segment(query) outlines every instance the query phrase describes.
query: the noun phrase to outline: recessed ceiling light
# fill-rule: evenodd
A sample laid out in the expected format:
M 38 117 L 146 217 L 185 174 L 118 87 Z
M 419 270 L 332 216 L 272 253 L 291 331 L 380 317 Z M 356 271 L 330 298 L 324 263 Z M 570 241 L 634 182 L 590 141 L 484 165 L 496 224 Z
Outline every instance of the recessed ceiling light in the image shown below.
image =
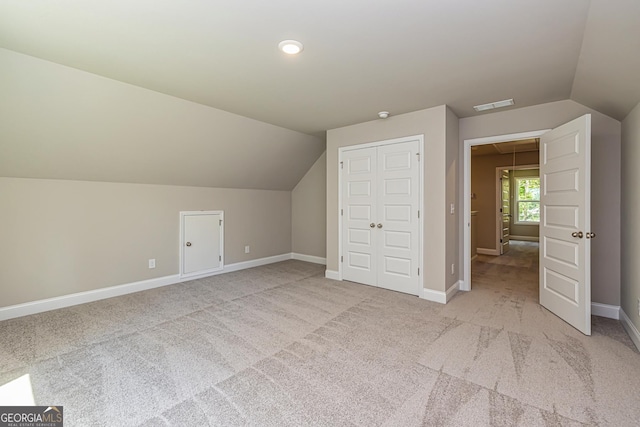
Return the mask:
M 303 44 L 295 40 L 285 40 L 278 43 L 278 48 L 283 52 L 288 54 L 293 55 L 300 53 L 303 49 Z
M 479 105 L 474 106 L 473 108 L 477 111 L 483 111 L 492 109 L 505 107 L 509 106 L 514 105 L 514 101 L 513 99 L 509 99 L 507 100 L 497 101 L 495 102 Z

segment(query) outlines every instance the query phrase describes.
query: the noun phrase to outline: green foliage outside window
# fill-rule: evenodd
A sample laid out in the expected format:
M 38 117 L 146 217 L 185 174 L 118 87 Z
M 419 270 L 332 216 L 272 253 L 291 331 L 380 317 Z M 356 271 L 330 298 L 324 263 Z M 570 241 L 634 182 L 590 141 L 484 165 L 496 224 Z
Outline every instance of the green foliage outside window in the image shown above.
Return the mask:
M 531 177 L 529 178 L 516 178 L 517 198 L 516 204 L 517 206 L 517 214 L 518 222 L 530 222 L 539 223 L 540 219 L 540 179 L 536 177 L 536 178 Z

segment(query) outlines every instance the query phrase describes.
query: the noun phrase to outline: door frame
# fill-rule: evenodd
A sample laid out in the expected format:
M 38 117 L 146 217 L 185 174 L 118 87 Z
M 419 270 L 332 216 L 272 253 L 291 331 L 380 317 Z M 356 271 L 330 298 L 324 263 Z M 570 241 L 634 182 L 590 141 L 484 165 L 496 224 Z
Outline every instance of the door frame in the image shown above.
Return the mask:
M 501 207 L 501 190 L 500 185 L 501 171 L 504 170 L 513 171 L 518 170 L 539 169 L 539 163 L 537 164 L 522 165 L 512 166 L 514 165 L 496 167 L 496 237 L 496 255 L 501 255 L 499 247 L 501 237 L 500 227 L 501 229 L 501 221 L 497 214 L 498 214 Z M 510 198 L 513 198 L 514 191 L 513 186 L 510 185 Z M 510 204 L 512 211 L 515 209 L 512 203 L 514 201 L 510 199 Z M 513 223 L 513 216 L 511 220 Z
M 420 278 L 424 277 L 424 262 L 422 254 L 424 253 L 423 245 L 424 245 L 423 225 L 424 217 L 424 135 L 422 134 L 410 136 L 390 139 L 340 147 L 338 149 L 338 209 L 337 213 L 338 219 L 338 241 L 339 245 L 338 250 L 338 275 L 337 280 L 343 281 L 342 273 L 343 257 L 343 235 L 342 230 L 343 226 L 342 183 L 342 172 L 343 152 L 386 145 L 390 145 L 414 141 L 418 140 L 418 149 L 420 156 L 418 172 L 419 197 L 418 206 L 420 213 L 418 221 L 419 253 L 418 258 L 419 278 L 417 287 L 414 294 L 422 298 L 424 285 Z
M 224 270 L 224 211 L 220 210 L 214 211 L 180 211 L 179 214 L 179 261 L 179 278 L 185 278 L 194 279 L 202 277 L 210 276 L 212 273 Z M 192 216 L 194 215 L 219 215 L 221 223 L 220 226 L 220 265 L 216 268 L 185 274 L 184 271 L 184 246 L 183 242 L 184 238 L 184 220 L 185 216 Z
M 474 146 L 521 140 L 539 137 L 552 129 L 539 130 L 509 134 L 468 139 L 464 140 L 463 159 L 463 253 L 463 275 L 459 289 L 463 291 L 471 291 L 471 233 L 470 229 L 471 223 L 471 147 Z

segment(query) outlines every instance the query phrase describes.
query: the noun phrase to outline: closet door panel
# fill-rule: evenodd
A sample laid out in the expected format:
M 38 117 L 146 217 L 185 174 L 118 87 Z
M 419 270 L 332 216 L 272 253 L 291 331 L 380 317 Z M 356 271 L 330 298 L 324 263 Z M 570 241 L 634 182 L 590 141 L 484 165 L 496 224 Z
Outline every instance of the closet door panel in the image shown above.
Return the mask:
M 376 172 L 377 163 L 376 148 L 370 148 L 345 152 L 343 156 L 342 173 L 342 230 L 343 246 L 342 273 L 343 279 L 376 286 L 376 257 L 377 235 L 375 225 L 377 191 Z
M 418 208 L 419 204 L 418 141 L 412 141 L 398 144 L 385 145 L 378 147 L 377 179 L 379 191 L 376 205 L 378 222 L 376 226 L 379 236 L 379 244 L 377 248 L 377 283 L 379 287 L 412 294 L 417 294 L 419 255 L 419 237 Z

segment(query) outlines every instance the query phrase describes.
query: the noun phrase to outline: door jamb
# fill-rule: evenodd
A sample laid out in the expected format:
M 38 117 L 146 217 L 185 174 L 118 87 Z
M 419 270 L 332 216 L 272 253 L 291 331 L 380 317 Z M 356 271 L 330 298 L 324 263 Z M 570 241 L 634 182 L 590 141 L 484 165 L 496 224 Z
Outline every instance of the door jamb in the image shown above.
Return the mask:
M 463 216 L 462 220 L 463 236 L 463 275 L 459 289 L 463 291 L 471 291 L 471 234 L 470 230 L 471 222 L 471 147 L 474 146 L 513 141 L 540 137 L 540 136 L 552 129 L 544 129 L 540 130 L 477 138 L 468 139 L 464 140 L 463 159 Z
M 342 171 L 343 153 L 347 151 L 389 145 L 418 140 L 418 149 L 420 154 L 418 167 L 419 201 L 418 209 L 421 213 L 418 222 L 419 247 L 418 262 L 418 266 L 420 273 L 418 277 L 418 287 L 415 294 L 421 298 L 423 297 L 424 279 L 424 262 L 423 258 L 424 248 L 424 176 L 424 134 L 420 134 L 411 136 L 396 138 L 340 147 L 338 149 L 338 209 L 337 213 L 338 217 L 338 275 L 337 280 L 343 281 L 342 272 L 343 246 L 342 217 L 341 212 L 343 208 L 342 203 Z

